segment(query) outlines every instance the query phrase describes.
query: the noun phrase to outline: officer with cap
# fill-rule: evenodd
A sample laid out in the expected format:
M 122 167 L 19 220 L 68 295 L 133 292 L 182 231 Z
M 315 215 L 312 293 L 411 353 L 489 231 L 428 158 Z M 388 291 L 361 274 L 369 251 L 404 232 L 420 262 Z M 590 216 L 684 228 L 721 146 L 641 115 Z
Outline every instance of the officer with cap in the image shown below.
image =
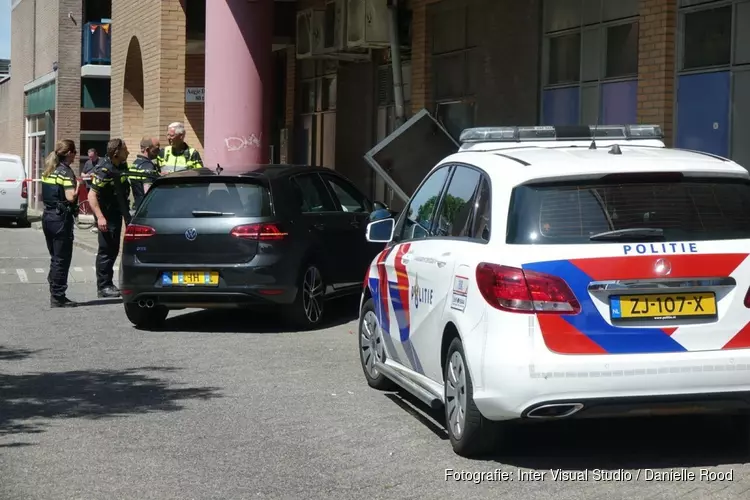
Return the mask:
M 77 197 L 78 185 L 75 175 L 70 165 L 75 159 L 77 153 L 74 141 L 66 139 L 57 142 L 54 151 L 49 154 L 45 161 L 45 169 L 42 174 L 42 197 L 44 208 L 42 219 L 43 231 L 51 260 L 48 281 L 50 289 L 50 307 L 74 307 L 79 304 L 66 298 L 68 274 L 72 259 L 74 235 L 74 218 L 78 209 Z
M 134 199 L 133 210 L 137 211 L 145 194 L 147 187 L 158 174 L 158 168 L 154 163 L 154 159 L 158 156 L 159 146 L 158 140 L 146 137 L 143 137 L 140 143 L 140 148 L 141 152 L 137 155 L 136 160 L 129 166 L 129 173 L 130 183 Z
M 107 145 L 107 152 L 104 163 L 94 170 L 91 190 L 88 197 L 89 203 L 97 218 L 99 248 L 96 258 L 96 267 L 98 298 L 120 297 L 120 291 L 113 283 L 114 274 L 113 270 L 120 248 L 123 218 L 126 225 L 130 223 L 131 219 L 127 201 L 129 188 L 127 159 L 129 154 L 126 144 L 122 139 L 115 138 L 110 140 Z

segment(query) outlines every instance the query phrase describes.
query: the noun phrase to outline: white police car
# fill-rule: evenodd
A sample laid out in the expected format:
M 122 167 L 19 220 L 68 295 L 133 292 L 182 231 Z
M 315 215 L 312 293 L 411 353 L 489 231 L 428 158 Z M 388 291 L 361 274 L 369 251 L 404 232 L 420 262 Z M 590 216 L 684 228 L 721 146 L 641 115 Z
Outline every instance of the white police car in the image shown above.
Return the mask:
M 645 125 L 588 127 L 508 127 L 467 129 L 462 133 L 460 148 L 437 163 L 414 191 L 399 217 L 371 222 L 366 231 L 370 242 L 388 242 L 384 251 L 371 263 L 365 282 L 360 311 L 360 359 L 369 386 L 383 391 L 400 386 L 435 408 L 443 407 L 454 452 L 468 456 L 502 445 L 496 439 L 513 421 L 712 411 L 738 412 L 738 423 L 746 424 L 750 398 L 750 176 L 744 167 L 715 155 L 664 147 L 660 127 Z

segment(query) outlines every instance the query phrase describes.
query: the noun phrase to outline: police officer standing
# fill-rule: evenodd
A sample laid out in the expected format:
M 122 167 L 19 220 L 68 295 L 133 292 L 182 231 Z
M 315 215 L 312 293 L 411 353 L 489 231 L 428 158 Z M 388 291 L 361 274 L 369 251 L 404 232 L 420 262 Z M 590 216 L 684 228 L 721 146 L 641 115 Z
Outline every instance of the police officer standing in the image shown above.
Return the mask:
M 144 196 L 146 189 L 145 187 L 151 183 L 159 171 L 153 160 L 158 156 L 159 146 L 158 140 L 146 137 L 143 137 L 140 143 L 140 148 L 141 152 L 137 155 L 136 160 L 129 166 L 129 175 L 131 187 L 134 199 L 133 210 L 137 211 Z
M 45 169 L 42 174 L 42 196 L 44 207 L 42 218 L 42 226 L 51 260 L 48 278 L 50 289 L 50 307 L 74 307 L 78 304 L 66 298 L 68 274 L 72 259 L 74 234 L 74 217 L 78 208 L 77 198 L 78 184 L 74 173 L 70 165 L 75 159 L 77 151 L 74 142 L 68 139 L 57 142 L 54 151 L 49 154 L 45 161 Z
M 96 259 L 96 268 L 98 297 L 120 297 L 120 290 L 112 284 L 114 275 L 113 268 L 119 252 L 123 219 L 127 225 L 131 219 L 127 201 L 129 185 L 127 177 L 127 160 L 129 153 L 125 142 L 120 139 L 111 139 L 107 145 L 107 153 L 104 163 L 95 169 L 92 184 L 92 189 L 89 193 L 88 200 L 97 218 L 99 248 Z
M 174 122 L 168 126 L 168 135 L 169 145 L 160 152 L 158 163 L 162 173 L 170 173 L 176 171 L 203 167 L 202 159 L 197 151 L 189 146 L 184 140 L 186 132 L 184 124 L 180 122 Z

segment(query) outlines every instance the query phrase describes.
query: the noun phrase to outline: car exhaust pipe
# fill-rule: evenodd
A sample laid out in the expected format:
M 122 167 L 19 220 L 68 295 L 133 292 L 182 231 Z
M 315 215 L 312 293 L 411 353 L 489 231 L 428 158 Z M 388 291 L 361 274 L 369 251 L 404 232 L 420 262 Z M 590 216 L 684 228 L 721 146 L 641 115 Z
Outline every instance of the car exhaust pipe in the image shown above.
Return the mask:
M 583 409 L 584 405 L 580 403 L 564 403 L 560 404 L 551 404 L 543 405 L 533 409 L 527 414 L 527 418 L 536 419 L 556 419 L 569 417 Z
M 146 307 L 149 308 L 153 308 L 155 304 L 153 300 L 152 299 L 148 299 L 147 301 L 146 299 Z
M 138 306 L 141 308 L 147 308 L 146 301 L 142 299 L 138 301 Z

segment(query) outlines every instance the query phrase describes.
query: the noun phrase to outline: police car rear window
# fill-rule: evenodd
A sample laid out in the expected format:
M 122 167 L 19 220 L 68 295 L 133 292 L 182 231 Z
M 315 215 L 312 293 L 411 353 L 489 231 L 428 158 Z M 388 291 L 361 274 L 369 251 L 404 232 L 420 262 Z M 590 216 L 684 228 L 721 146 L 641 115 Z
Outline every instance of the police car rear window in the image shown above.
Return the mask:
M 213 211 L 217 217 L 221 213 L 228 217 L 263 217 L 272 215 L 269 194 L 267 187 L 261 184 L 248 182 L 234 183 L 214 182 L 197 182 L 195 183 L 173 183 L 160 185 L 149 191 L 137 215 L 140 218 L 193 218 L 195 213 L 209 214 Z
M 520 186 L 514 189 L 511 204 L 507 242 L 517 244 L 575 244 L 608 242 L 612 240 L 590 240 L 591 237 L 608 231 L 662 229 L 664 234 L 655 241 L 714 240 L 750 238 L 750 182 L 739 179 L 699 179 L 686 177 L 679 180 L 660 181 L 632 180 L 625 182 L 580 182 L 550 183 Z

